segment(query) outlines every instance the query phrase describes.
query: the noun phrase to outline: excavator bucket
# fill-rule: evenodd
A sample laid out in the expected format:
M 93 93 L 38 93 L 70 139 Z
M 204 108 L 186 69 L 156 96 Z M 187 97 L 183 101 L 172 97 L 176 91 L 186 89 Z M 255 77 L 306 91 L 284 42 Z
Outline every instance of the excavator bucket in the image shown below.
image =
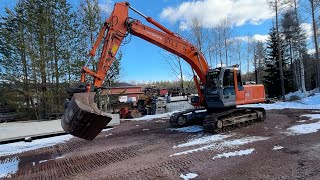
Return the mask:
M 67 106 L 61 119 L 61 124 L 63 129 L 73 135 L 77 137 L 82 138 L 88 140 L 93 140 L 102 130 L 111 121 L 112 117 L 111 115 L 102 111 L 98 109 L 96 104 L 94 101 L 95 92 L 88 93 L 75 93 L 72 98 L 69 102 Z

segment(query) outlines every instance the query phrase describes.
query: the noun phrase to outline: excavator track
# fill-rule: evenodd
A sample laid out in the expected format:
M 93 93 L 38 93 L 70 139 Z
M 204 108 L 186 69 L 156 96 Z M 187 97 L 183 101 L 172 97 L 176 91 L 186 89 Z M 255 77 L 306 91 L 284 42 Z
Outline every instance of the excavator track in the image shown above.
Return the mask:
M 231 130 L 237 128 L 249 125 L 253 123 L 258 122 L 264 121 L 266 117 L 266 113 L 264 109 L 262 108 L 238 108 L 236 109 L 232 109 L 217 113 L 213 113 L 209 114 L 204 118 L 203 123 L 204 130 L 207 132 L 214 133 L 219 133 Z
M 202 109 L 191 109 L 180 112 L 175 113 L 171 115 L 170 120 L 170 125 L 177 128 L 186 126 L 194 124 L 203 124 L 204 130 L 211 133 L 219 133 L 231 130 L 235 128 L 249 125 L 256 122 L 264 121 L 266 117 L 266 111 L 262 108 L 240 108 L 225 110 L 218 112 L 210 113 L 206 112 L 204 108 Z
M 199 124 L 199 120 L 203 119 L 206 115 L 207 114 L 205 108 L 201 108 L 199 109 L 190 109 L 180 112 L 175 113 L 171 115 L 170 120 L 170 125 L 175 128 L 184 127 L 188 125 L 195 124 Z

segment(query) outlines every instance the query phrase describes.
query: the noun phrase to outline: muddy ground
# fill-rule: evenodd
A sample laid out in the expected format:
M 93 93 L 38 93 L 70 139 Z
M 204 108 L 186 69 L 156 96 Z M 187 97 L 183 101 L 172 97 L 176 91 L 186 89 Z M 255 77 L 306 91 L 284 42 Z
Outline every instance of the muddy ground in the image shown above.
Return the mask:
M 167 119 L 157 119 L 149 121 L 125 121 L 113 129 L 103 132 L 93 141 L 87 141 L 75 138 L 65 143 L 8 156 L 0 157 L 0 162 L 12 158 L 19 158 L 19 170 L 11 175 L 12 179 L 141 179 L 179 179 L 182 174 L 193 173 L 198 175 L 195 179 L 316 179 L 320 179 L 320 132 L 297 135 L 288 132 L 287 128 L 297 125 L 318 122 L 319 120 L 310 120 L 300 115 L 318 112 L 310 110 L 275 110 L 267 112 L 267 119 L 263 122 L 255 124 L 218 135 L 212 135 L 201 132 L 181 132 L 171 129 Z M 227 157 L 229 152 L 243 152 L 247 150 L 251 151 L 251 153 Z

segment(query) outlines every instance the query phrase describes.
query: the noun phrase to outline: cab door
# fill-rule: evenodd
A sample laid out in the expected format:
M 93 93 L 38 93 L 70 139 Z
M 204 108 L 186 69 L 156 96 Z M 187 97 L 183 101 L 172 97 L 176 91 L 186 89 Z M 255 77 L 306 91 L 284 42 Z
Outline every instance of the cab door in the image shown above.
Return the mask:
M 224 107 L 227 107 L 236 106 L 236 97 L 235 88 L 234 73 L 233 69 L 225 69 L 223 73 L 222 84 L 222 98 L 224 105 Z

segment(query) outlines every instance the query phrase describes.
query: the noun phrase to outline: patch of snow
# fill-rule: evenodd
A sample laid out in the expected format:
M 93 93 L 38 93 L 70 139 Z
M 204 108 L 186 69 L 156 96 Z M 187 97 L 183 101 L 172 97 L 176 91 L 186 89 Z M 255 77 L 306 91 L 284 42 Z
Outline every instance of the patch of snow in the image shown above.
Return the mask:
M 232 140 L 230 140 L 222 142 L 222 146 L 227 147 L 238 147 L 238 146 L 246 144 L 251 143 L 258 141 L 261 141 L 269 139 L 269 137 L 253 136 L 251 137 L 246 137 L 238 139 Z
M 54 158 L 55 160 L 65 158 L 65 156 L 59 156 Z
M 40 164 L 48 161 L 49 160 L 40 160 L 39 163 Z
M 298 135 L 305 134 L 314 133 L 320 130 L 320 120 L 319 122 L 307 124 L 304 124 L 293 126 L 289 128 L 287 128 L 287 134 L 290 135 Z
M 176 153 L 175 153 L 171 155 L 170 156 L 170 157 L 175 156 L 184 155 L 196 152 L 207 150 L 215 148 L 217 148 L 217 145 L 213 144 L 212 145 L 208 145 L 198 148 L 189 150 Z
M 202 126 L 197 125 L 193 125 L 193 126 L 184 127 L 180 128 L 169 128 L 166 130 L 177 131 L 182 132 L 186 132 L 191 133 L 200 132 L 204 130 Z
M 107 137 L 113 135 L 112 133 L 108 134 L 104 136 Z
M 149 131 L 149 129 L 142 129 L 142 131 Z
M 302 123 L 307 121 L 305 120 L 300 120 L 296 122 Z
M 241 156 L 248 155 L 254 152 L 256 150 L 253 148 L 250 149 L 242 150 L 232 152 L 222 153 L 223 154 L 218 154 L 212 158 L 213 160 L 216 159 L 224 157 L 227 158 L 237 156 Z
M 306 94 L 305 94 L 300 90 L 293 92 L 291 92 L 285 95 L 286 100 L 291 100 L 289 99 L 293 96 L 297 96 L 301 99 L 316 93 L 319 92 L 319 88 L 316 88 L 312 90 L 306 92 Z
M 210 145 L 210 142 L 206 143 L 207 145 L 202 147 L 189 150 L 176 153 L 175 153 L 169 156 L 174 156 L 183 155 L 200 151 L 208 150 L 212 149 L 216 149 L 220 150 L 226 148 L 233 148 L 238 147 L 242 145 L 265 140 L 269 139 L 269 137 L 251 136 L 253 137 L 245 137 L 238 139 L 228 140 L 222 141 L 218 143 L 214 141 Z M 202 142 L 200 141 L 199 141 L 200 143 Z M 177 147 L 180 145 L 176 146 Z M 214 134 L 213 136 L 215 136 Z M 204 144 L 203 142 L 202 144 Z
M 134 125 L 138 127 L 139 126 L 141 125 Z
M 182 179 L 186 180 L 192 179 L 198 177 L 198 174 L 192 173 L 186 173 L 188 174 L 183 175 L 185 174 L 181 174 L 180 177 L 180 178 L 184 178 Z
M 75 136 L 69 135 L 60 135 L 62 136 L 58 136 L 47 138 L 34 140 L 31 142 L 19 142 L 6 144 L 0 145 L 0 156 L 9 155 L 23 152 L 41 148 L 46 147 L 52 146 L 61 143 L 63 143 L 69 140 Z
M 192 146 L 205 144 L 219 142 L 217 141 L 221 141 L 232 136 L 234 136 L 234 134 L 216 134 L 218 135 L 214 135 L 204 136 L 199 138 L 193 139 L 189 141 L 186 143 L 181 144 L 176 146 L 173 146 L 173 148 L 178 148 Z
M 290 93 L 285 95 L 285 99 L 287 100 L 291 100 L 289 99 L 293 96 L 296 96 L 300 98 L 301 99 L 305 97 L 304 93 L 302 91 L 298 90 L 299 91 L 291 92 Z M 310 94 L 311 93 L 307 92 L 306 96 L 309 96 Z
M 124 119 L 122 120 L 135 121 L 143 121 L 157 119 L 170 118 L 170 116 L 174 113 L 179 112 L 181 111 L 174 111 L 170 112 L 161 114 L 152 115 L 148 115 L 138 118 L 128 119 Z
M 320 119 L 320 114 L 303 114 L 305 115 L 301 115 L 301 117 L 306 117 L 310 118 L 310 120 L 319 119 Z
M 55 160 L 65 158 L 65 156 L 59 156 L 54 158 L 43 160 L 41 160 L 38 162 L 39 164 L 53 160 Z M 33 162 L 33 167 L 35 164 L 35 162 Z
M 107 132 L 115 128 L 106 128 L 108 129 L 103 129 L 102 132 Z
M 294 109 L 320 109 L 320 95 L 319 93 L 315 93 L 315 95 L 296 101 L 288 102 L 278 102 L 271 104 L 262 104 L 264 103 L 256 104 L 252 104 L 237 106 L 240 107 L 261 107 L 267 110 L 276 109 L 283 109 L 287 108 Z
M 283 149 L 283 146 L 276 145 L 278 146 L 274 146 L 272 150 L 279 150 Z
M 8 158 L 1 162 L 0 163 L 0 178 L 11 177 L 11 174 L 13 174 L 17 172 L 18 168 L 18 167 L 20 160 L 18 157 L 13 157 L 15 158 Z
M 276 124 L 275 128 L 277 129 L 281 129 L 278 124 L 277 126 Z

